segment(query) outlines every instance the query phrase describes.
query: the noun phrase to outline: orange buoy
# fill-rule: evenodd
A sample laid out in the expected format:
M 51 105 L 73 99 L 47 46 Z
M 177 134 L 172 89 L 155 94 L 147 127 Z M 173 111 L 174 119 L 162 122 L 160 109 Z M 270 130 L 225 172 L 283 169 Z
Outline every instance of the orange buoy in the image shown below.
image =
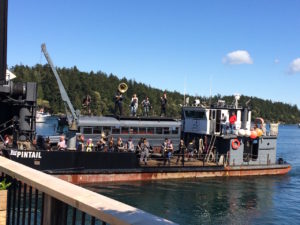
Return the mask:
M 257 137 L 257 132 L 255 131 L 251 131 L 250 139 L 251 138 L 252 139 L 256 139 Z
M 257 134 L 257 137 L 259 137 L 263 135 L 263 133 L 262 129 L 258 128 L 255 130 Z
M 235 150 L 237 150 L 240 146 L 240 141 L 238 139 L 234 139 L 231 144 L 232 145 L 232 149 Z

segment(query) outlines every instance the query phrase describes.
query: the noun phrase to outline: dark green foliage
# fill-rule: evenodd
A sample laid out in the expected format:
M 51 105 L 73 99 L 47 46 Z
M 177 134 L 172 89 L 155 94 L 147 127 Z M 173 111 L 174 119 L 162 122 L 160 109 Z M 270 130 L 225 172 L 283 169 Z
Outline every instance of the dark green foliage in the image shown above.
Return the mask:
M 71 101 L 75 109 L 79 109 L 84 113 L 88 111 L 82 108 L 82 102 L 85 96 L 90 95 L 92 99 L 90 107 L 92 115 L 100 115 L 113 114 L 114 106 L 113 97 L 120 82 L 125 82 L 128 86 L 128 90 L 125 95 L 124 106 L 124 114 L 129 115 L 129 106 L 132 95 L 136 93 L 139 98 L 139 104 L 140 104 L 145 97 L 148 96 L 153 107 L 151 111 L 151 115 L 160 115 L 160 97 L 163 93 L 163 90 L 156 89 L 148 85 L 124 78 L 120 79 L 116 76 L 112 74 L 108 75 L 100 71 L 87 73 L 81 72 L 75 67 L 69 68 L 59 68 L 57 69 L 60 76 Z M 64 106 L 61 99 L 57 83 L 49 65 L 42 65 L 38 64 L 33 67 L 18 65 L 10 69 L 17 75 L 17 81 L 33 81 L 38 83 L 38 98 L 49 101 L 50 109 L 53 113 L 64 113 Z M 270 100 L 265 100 L 254 97 L 241 96 L 239 104 L 243 106 L 251 98 L 250 105 L 253 110 L 252 118 L 262 117 L 267 121 L 290 123 L 300 123 L 300 112 L 296 105 L 292 105 L 279 102 L 273 102 Z M 180 118 L 180 105 L 183 104 L 183 95 L 177 92 L 167 92 L 168 102 L 168 116 Z M 211 98 L 205 97 L 199 97 L 202 103 L 208 105 L 215 102 L 219 99 L 225 100 L 227 104 L 231 104 L 234 100 L 234 96 L 226 96 L 216 95 Z M 142 115 L 142 107 L 139 105 L 138 114 Z M 189 95 L 191 104 L 195 98 Z

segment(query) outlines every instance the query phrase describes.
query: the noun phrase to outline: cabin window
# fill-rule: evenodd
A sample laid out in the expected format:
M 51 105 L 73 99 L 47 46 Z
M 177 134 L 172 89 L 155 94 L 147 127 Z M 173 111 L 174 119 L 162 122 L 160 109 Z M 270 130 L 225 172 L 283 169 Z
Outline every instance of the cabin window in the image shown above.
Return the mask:
M 172 130 L 172 134 L 178 134 L 179 128 L 177 127 L 173 127 Z
M 163 129 L 163 133 L 166 134 L 170 134 L 170 132 L 169 127 L 164 127 Z
M 216 111 L 214 110 L 210 110 L 210 120 L 214 120 L 216 117 Z
M 156 129 L 156 134 L 162 134 L 163 132 L 162 128 L 158 127 Z
M 256 138 L 254 141 L 253 139 L 252 146 L 252 160 L 257 160 L 258 156 L 259 142 Z
M 138 128 L 136 127 L 132 127 L 129 129 L 129 133 L 132 134 L 137 134 L 138 132 Z
M 115 127 L 113 128 L 112 129 L 112 134 L 120 134 L 120 129 L 118 126 L 117 128 Z
M 147 134 L 154 134 L 154 128 L 152 127 L 148 127 L 147 130 Z
M 111 127 L 105 126 L 104 128 L 103 126 L 103 131 L 106 135 L 111 133 Z
M 129 134 L 129 128 L 127 127 L 122 127 L 122 129 L 121 133 L 124 134 Z
M 204 111 L 186 111 L 185 114 L 187 118 L 203 119 L 206 119 L 206 116 Z
M 93 132 L 95 134 L 101 134 L 102 132 L 102 127 L 94 127 Z
M 146 134 L 146 128 L 140 127 L 139 130 L 139 134 Z
M 90 127 L 84 127 L 83 129 L 83 133 L 86 134 L 92 134 L 92 128 Z

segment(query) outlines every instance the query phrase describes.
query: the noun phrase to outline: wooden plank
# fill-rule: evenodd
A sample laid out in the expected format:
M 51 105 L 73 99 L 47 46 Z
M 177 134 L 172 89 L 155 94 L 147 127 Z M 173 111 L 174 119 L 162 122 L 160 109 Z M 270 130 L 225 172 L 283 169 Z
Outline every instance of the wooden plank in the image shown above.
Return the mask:
M 145 225 L 160 224 L 174 224 L 174 223 L 165 219 L 158 217 L 134 207 L 128 205 L 104 196 L 67 182 L 28 167 L 0 156 L 0 171 L 29 185 L 41 191 L 50 196 L 51 196 L 84 212 L 110 224 L 141 224 Z

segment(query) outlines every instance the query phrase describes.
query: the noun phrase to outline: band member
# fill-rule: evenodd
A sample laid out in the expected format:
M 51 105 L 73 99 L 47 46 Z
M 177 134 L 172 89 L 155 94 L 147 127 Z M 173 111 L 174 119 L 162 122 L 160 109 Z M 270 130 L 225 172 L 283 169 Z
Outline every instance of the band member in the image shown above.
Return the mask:
M 161 111 L 160 116 L 164 116 L 162 115 L 166 116 L 166 112 L 167 102 L 167 95 L 165 91 L 163 95 L 161 98 Z
M 124 152 L 125 150 L 125 146 L 124 145 L 121 137 L 118 137 L 117 139 L 117 143 L 116 147 L 118 152 Z
M 178 152 L 177 150 L 178 155 L 176 163 L 177 165 L 180 159 L 180 156 L 182 160 L 181 160 L 182 162 L 182 166 L 184 166 L 184 158 L 186 151 L 186 147 L 184 143 L 184 141 L 182 138 L 180 141 Z
M 116 93 L 114 98 L 115 102 L 115 115 L 117 115 L 117 110 L 119 109 L 120 116 L 122 116 L 123 112 L 122 110 L 123 108 L 122 103 L 123 105 L 123 95 L 118 89 L 117 93 Z
M 147 160 L 149 156 L 150 145 L 146 138 L 145 139 L 144 137 L 143 142 L 141 145 L 141 150 L 140 163 L 144 162 L 146 166 L 147 164 Z
M 128 152 L 134 152 L 135 151 L 134 146 L 134 144 L 131 137 L 130 136 L 127 142 L 126 147 L 126 148 Z
M 135 116 L 137 115 L 138 103 L 138 98 L 136 94 L 134 94 L 131 100 L 130 106 L 131 116 Z
M 141 104 L 143 108 L 144 117 L 145 116 L 147 116 L 148 118 L 150 110 L 152 108 L 148 97 L 146 97 L 142 102 Z

